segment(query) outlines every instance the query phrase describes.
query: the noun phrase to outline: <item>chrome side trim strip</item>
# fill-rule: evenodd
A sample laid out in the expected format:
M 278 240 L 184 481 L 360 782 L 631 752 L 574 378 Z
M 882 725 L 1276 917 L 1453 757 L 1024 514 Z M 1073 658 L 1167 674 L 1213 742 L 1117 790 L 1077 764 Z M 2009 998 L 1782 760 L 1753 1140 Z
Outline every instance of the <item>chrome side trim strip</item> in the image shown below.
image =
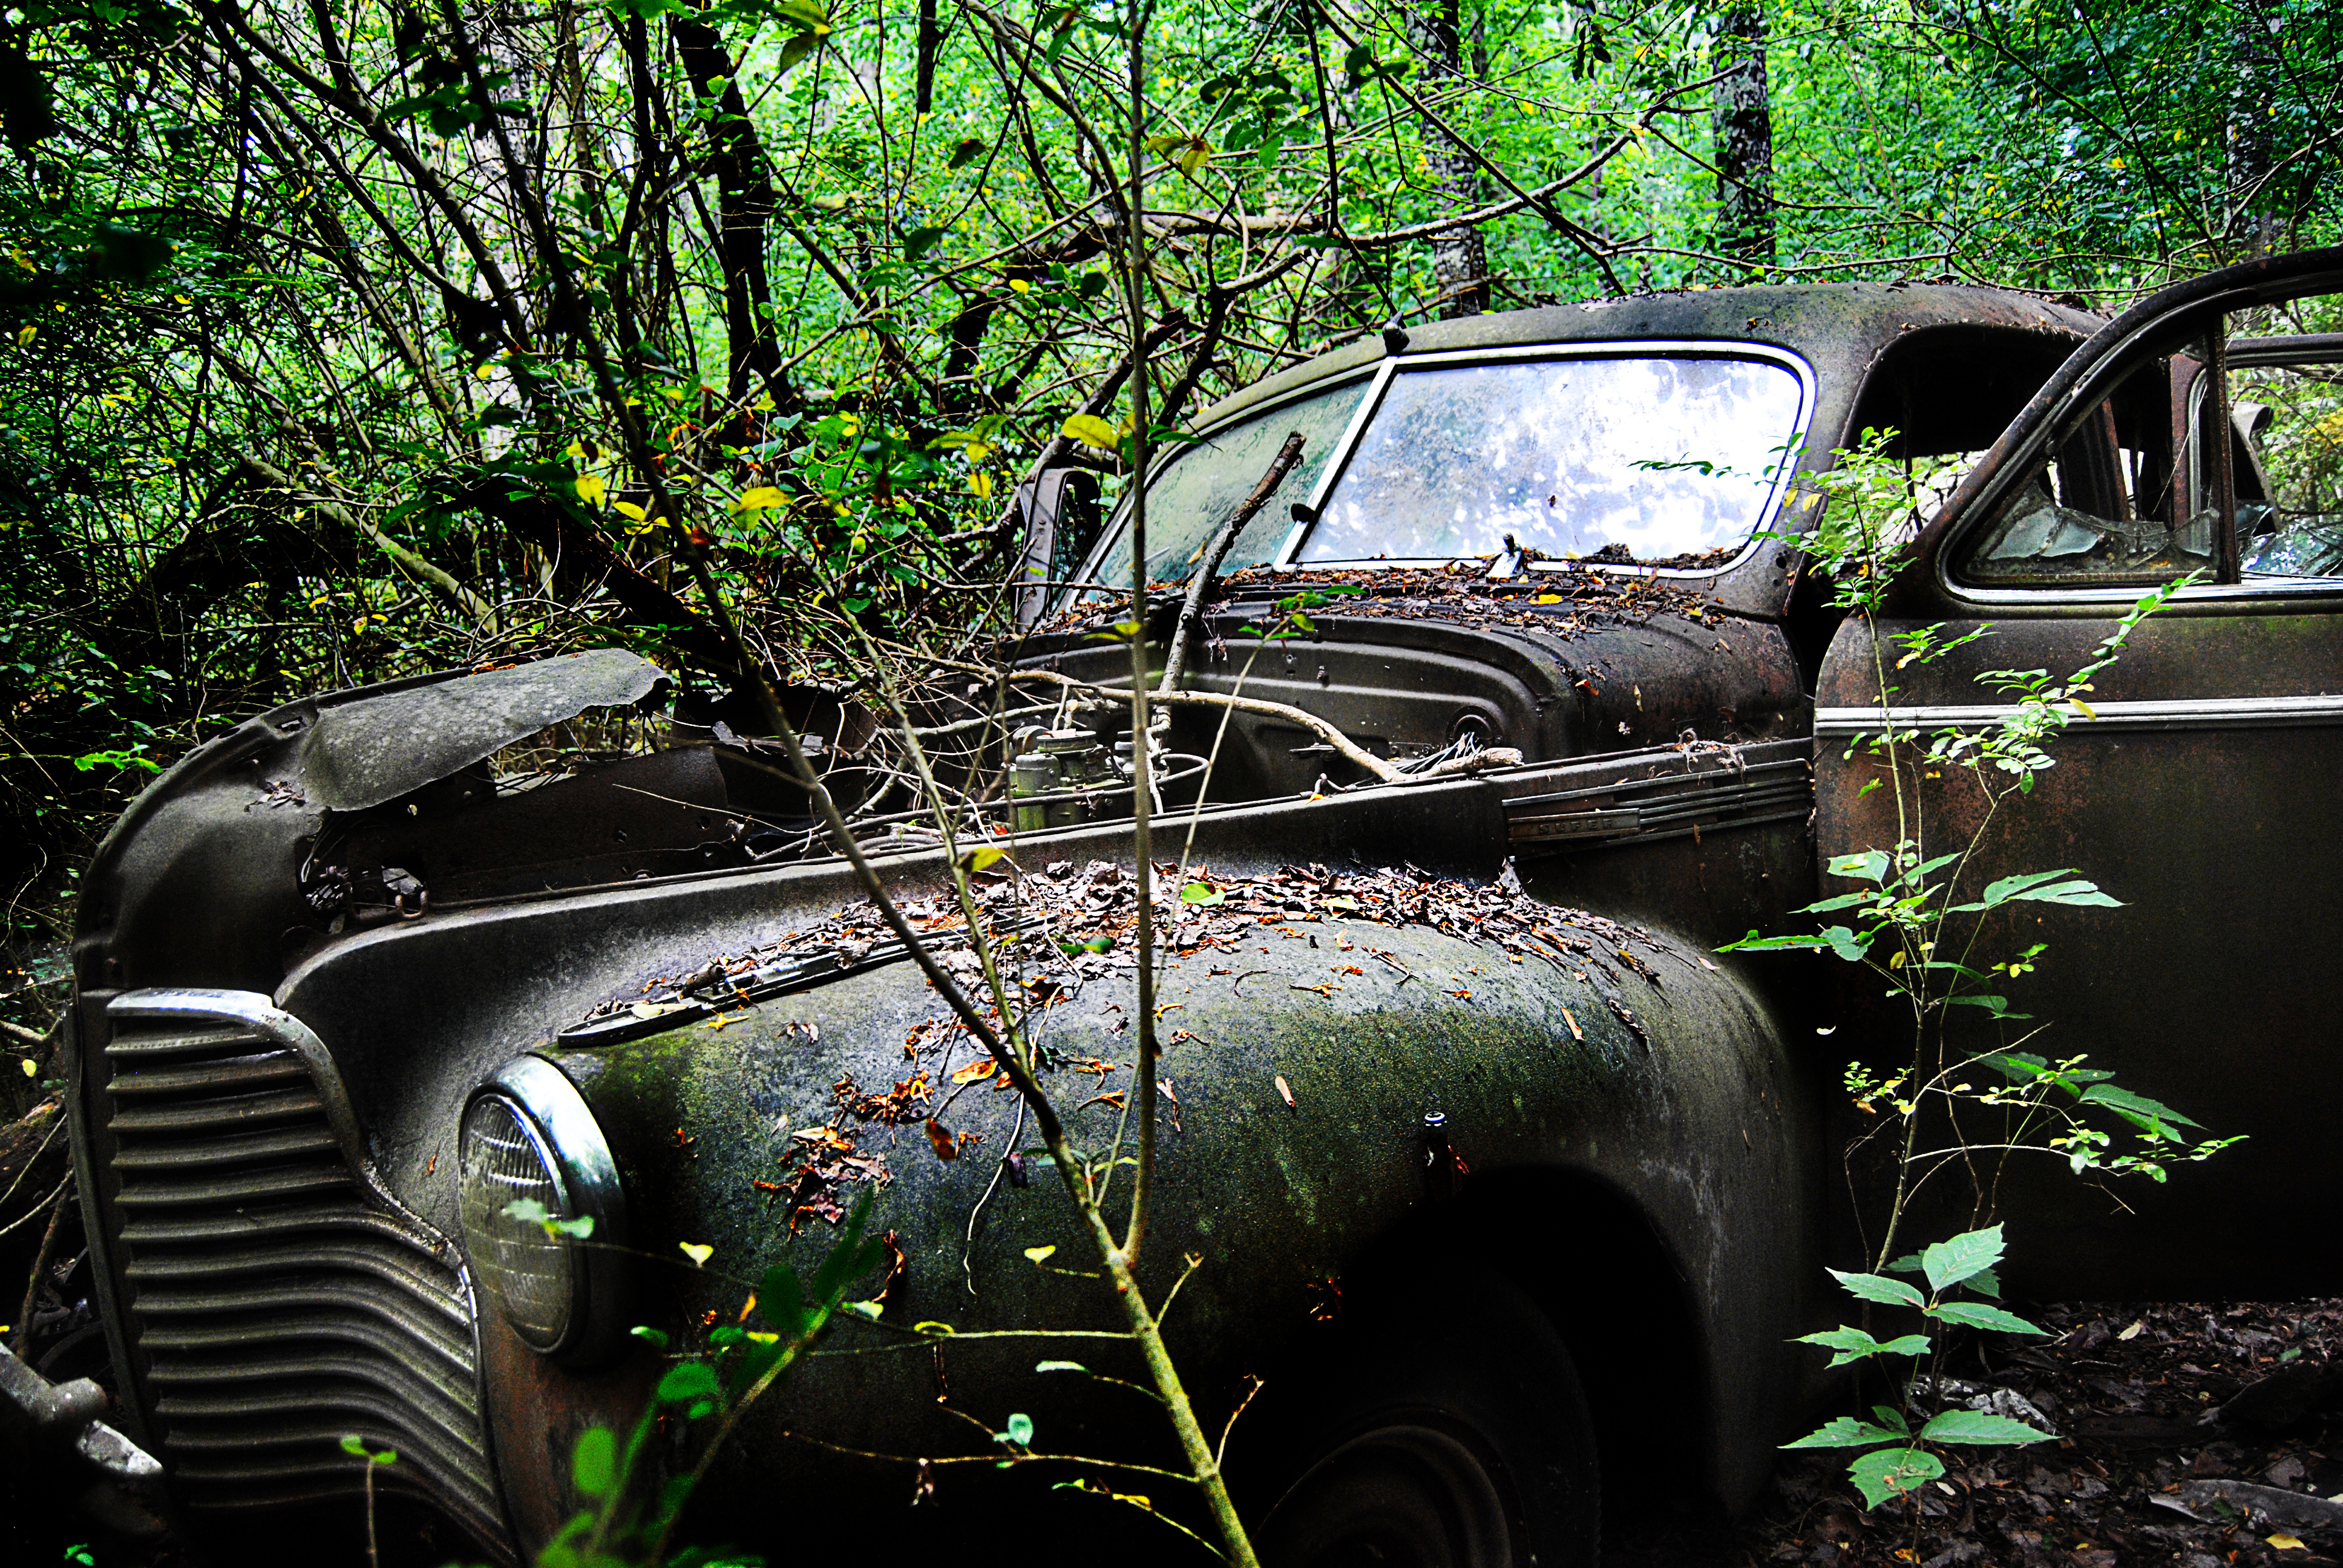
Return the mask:
M 2287 697 L 2097 702 L 2086 712 L 2068 706 L 2069 733 L 2086 734 L 2097 729 L 2171 731 L 2343 726 L 2343 694 Z M 2021 711 L 2016 705 L 1819 708 L 1815 717 L 1817 738 L 1843 739 L 1878 732 L 1890 725 L 1900 729 L 1982 729 L 1997 724 Z

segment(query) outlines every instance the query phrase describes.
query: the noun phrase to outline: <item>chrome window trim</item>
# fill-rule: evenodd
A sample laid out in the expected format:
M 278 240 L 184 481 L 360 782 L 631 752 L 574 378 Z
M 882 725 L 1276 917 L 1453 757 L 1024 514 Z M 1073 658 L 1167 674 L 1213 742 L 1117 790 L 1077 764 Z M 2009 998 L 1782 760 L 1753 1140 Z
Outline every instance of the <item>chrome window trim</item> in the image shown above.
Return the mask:
M 2343 695 L 2298 696 L 2099 701 L 2087 712 L 2067 708 L 2068 737 L 2086 737 L 2097 731 L 2160 731 L 2290 728 L 2343 727 Z M 1821 708 L 1815 709 L 1815 730 L 1818 739 L 1843 739 L 1894 729 L 1977 730 L 1993 727 L 2023 711 L 2014 704 Z
M 1439 369 L 1490 363 L 1533 363 L 1571 359 L 1664 357 L 1745 359 L 1775 364 L 1790 371 L 1798 384 L 1799 403 L 1786 443 L 1802 457 L 1818 401 L 1816 377 L 1811 365 L 1796 352 L 1775 345 L 1731 339 L 1623 339 L 1600 342 L 1563 342 L 1404 355 L 1387 357 L 1309 498 L 1309 518 L 1297 522 L 1272 565 L 1277 571 L 1297 569 L 1296 557 L 1353 457 L 1356 447 L 1397 376 L 1409 370 Z M 1603 570 L 1615 574 L 1685 578 L 1716 577 L 1739 566 L 1756 550 L 1759 536 L 1772 525 L 1798 465 L 1795 457 L 1782 467 L 1739 548 L 1732 557 L 1713 566 L 1686 568 L 1573 560 L 1531 563 L 1532 571 Z M 1440 568 L 1463 557 L 1402 558 L 1324 563 L 1343 569 Z

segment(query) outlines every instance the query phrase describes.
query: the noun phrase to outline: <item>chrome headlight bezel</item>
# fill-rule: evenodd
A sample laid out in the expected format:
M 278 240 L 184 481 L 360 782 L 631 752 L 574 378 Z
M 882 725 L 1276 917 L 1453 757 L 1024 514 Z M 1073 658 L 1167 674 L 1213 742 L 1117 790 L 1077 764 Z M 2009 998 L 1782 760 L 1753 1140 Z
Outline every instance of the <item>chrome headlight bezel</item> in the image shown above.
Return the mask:
M 632 1271 L 624 1250 L 628 1245 L 626 1195 L 608 1144 L 583 1096 L 565 1073 L 541 1057 L 524 1055 L 506 1063 L 468 1095 L 458 1118 L 458 1212 L 473 1171 L 464 1130 L 483 1100 L 500 1101 L 524 1131 L 551 1178 L 557 1201 L 546 1206 L 562 1219 L 591 1218 L 594 1223 L 589 1245 L 566 1236 L 560 1240 L 569 1269 L 568 1312 L 559 1332 L 548 1343 L 525 1332 L 503 1300 L 496 1271 L 483 1266 L 482 1249 L 468 1220 L 461 1227 L 475 1283 L 528 1348 L 564 1366 L 584 1370 L 614 1360 L 627 1347 Z

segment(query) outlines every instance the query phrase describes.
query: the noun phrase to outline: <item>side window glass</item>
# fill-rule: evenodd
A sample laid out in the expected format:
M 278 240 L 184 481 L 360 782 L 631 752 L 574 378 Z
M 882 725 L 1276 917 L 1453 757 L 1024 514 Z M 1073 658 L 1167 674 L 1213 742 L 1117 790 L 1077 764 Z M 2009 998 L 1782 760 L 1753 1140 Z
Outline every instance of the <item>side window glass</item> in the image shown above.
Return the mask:
M 2175 386 L 2188 386 L 2197 367 L 2177 357 L 2146 362 L 2085 417 L 2051 457 L 2027 476 L 1985 526 L 1972 533 L 1957 569 L 1965 579 L 1983 583 L 2153 583 L 2214 564 L 2217 512 L 2187 480 L 2180 457 L 2192 447 L 2176 413 Z
M 2237 338 L 2230 343 L 2228 386 L 2232 417 L 2239 568 L 2244 579 L 2343 577 L 2343 337 Z M 2206 389 L 2201 374 L 2191 402 L 2202 403 Z

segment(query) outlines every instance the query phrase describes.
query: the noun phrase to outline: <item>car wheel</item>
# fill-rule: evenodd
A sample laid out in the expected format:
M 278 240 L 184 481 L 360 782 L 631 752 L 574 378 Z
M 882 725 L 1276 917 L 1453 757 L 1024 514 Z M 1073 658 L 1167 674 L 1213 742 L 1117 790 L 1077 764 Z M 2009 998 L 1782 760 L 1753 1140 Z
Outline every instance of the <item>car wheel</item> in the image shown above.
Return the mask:
M 1294 1459 L 1283 1471 L 1290 1478 L 1256 1532 L 1262 1559 L 1274 1568 L 1592 1568 L 1598 1557 L 1599 1483 L 1592 1426 L 1571 1356 L 1548 1321 L 1516 1287 L 1492 1273 L 1462 1278 L 1402 1313 L 1386 1309 L 1342 1326 L 1298 1387 L 1290 1384 L 1263 1439 Z

